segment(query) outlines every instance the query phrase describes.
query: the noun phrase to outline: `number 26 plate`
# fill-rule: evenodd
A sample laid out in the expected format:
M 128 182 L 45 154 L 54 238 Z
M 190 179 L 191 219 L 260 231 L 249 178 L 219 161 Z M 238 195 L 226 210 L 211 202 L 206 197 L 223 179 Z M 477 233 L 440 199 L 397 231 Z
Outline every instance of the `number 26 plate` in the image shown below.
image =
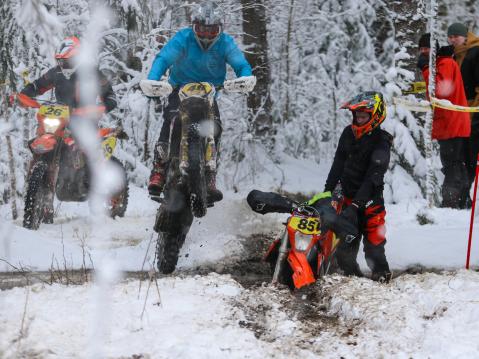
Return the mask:
M 51 105 L 42 105 L 39 110 L 39 114 L 47 118 L 68 118 L 69 116 L 69 107 L 67 106 Z

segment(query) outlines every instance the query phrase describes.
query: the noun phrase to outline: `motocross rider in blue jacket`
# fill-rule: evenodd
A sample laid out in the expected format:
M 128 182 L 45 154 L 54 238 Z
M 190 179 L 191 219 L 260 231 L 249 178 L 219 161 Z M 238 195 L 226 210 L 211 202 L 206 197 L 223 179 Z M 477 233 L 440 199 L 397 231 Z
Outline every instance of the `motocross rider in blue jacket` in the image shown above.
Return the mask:
M 155 148 L 153 169 L 150 178 L 148 189 L 151 195 L 159 195 L 162 191 L 165 183 L 168 160 L 168 149 L 171 121 L 178 114 L 179 100 L 178 91 L 181 86 L 193 82 L 209 82 L 216 86 L 222 86 L 226 76 L 226 64 L 230 65 L 238 77 L 252 76 L 252 70 L 249 64 L 231 36 L 223 32 L 222 14 L 218 6 L 210 1 L 198 6 L 198 10 L 193 18 L 192 27 L 180 30 L 157 54 L 147 79 L 159 81 L 169 68 L 170 70 L 168 81 L 173 88 L 173 92 L 169 95 L 167 104 L 163 112 L 164 122 Z M 207 172 L 208 194 L 213 201 L 218 201 L 222 199 L 222 193 L 216 189 L 216 172 Z M 214 103 L 215 127 L 215 139 L 217 151 L 219 150 L 219 142 L 222 130 L 219 111 L 215 99 Z

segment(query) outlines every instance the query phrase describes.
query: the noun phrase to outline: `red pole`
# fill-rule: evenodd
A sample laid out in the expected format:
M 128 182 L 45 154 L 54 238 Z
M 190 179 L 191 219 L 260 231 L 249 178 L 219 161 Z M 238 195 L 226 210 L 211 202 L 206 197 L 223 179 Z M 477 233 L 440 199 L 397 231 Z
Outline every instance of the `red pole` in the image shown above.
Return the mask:
M 474 185 L 474 189 L 472 205 L 471 212 L 470 226 L 468 244 L 467 252 L 466 265 L 466 269 L 469 269 L 470 255 L 472 239 L 473 225 L 474 221 L 474 217 L 476 200 L 478 183 L 479 167 L 479 154 L 478 154 L 476 166 L 475 178 Z

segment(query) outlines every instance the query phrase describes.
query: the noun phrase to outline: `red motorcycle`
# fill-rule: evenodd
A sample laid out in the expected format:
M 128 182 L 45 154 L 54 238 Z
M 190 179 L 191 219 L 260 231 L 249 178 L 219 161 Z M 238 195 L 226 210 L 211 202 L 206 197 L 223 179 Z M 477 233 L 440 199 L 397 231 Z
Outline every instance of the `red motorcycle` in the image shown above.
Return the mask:
M 104 112 L 104 107 L 100 106 L 72 110 L 67 106 L 53 102 L 45 101 L 40 104 L 38 100 L 19 93 L 18 98 L 23 107 L 38 108 L 37 117 L 38 125 L 36 137 L 29 142 L 29 148 L 33 155 L 27 180 L 23 226 L 29 229 L 37 230 L 42 222 L 47 223 L 53 223 L 53 198 L 55 194 L 59 201 L 67 201 L 82 202 L 88 200 L 90 184 L 90 171 L 85 155 L 79 148 L 68 126 L 71 121 L 86 119 L 80 117 L 101 116 Z M 122 164 L 113 154 L 118 139 L 128 138 L 121 128 L 100 128 L 98 133 L 105 161 L 111 161 L 117 164 L 121 170 L 122 176 L 122 185 L 114 193 L 107 204 L 107 208 L 111 217 L 124 216 L 128 202 L 128 185 L 126 172 Z
M 270 213 L 290 213 L 285 223 L 285 227 L 273 242 L 263 259 L 270 263 L 273 276 L 272 283 L 279 283 L 287 285 L 292 291 L 315 283 L 317 279 L 329 273 L 333 267 L 335 250 L 341 240 L 351 241 L 355 237 L 357 230 L 352 224 L 338 215 L 341 209 L 341 199 L 336 197 L 323 199 L 313 205 L 299 204 L 276 193 L 253 190 L 249 194 L 247 198 L 248 203 L 255 212 L 263 214 Z

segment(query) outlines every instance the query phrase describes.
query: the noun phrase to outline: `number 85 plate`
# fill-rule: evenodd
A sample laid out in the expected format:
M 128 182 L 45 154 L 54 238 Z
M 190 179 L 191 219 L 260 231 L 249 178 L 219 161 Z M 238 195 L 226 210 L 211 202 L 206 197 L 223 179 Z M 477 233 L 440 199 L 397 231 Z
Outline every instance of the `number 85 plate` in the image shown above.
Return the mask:
M 320 222 L 318 218 L 314 217 L 298 217 L 294 216 L 290 218 L 288 225 L 289 227 L 302 233 L 312 235 L 320 233 Z

